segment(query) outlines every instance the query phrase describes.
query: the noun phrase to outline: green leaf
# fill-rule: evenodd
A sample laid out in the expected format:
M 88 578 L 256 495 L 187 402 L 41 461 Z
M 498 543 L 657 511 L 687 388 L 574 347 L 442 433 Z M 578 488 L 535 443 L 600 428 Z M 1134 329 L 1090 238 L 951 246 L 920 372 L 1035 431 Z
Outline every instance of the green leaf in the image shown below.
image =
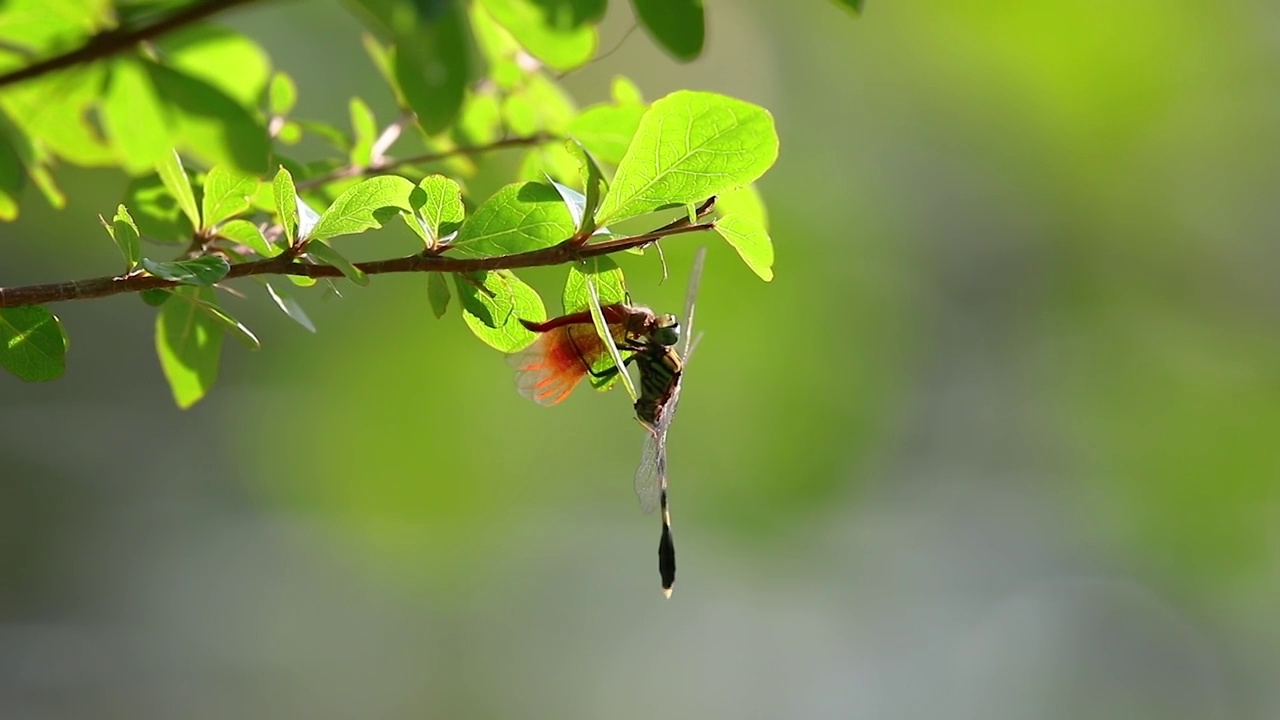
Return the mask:
M 750 184 L 771 167 L 778 155 L 778 140 L 771 115 L 759 106 L 717 94 L 682 90 L 656 101 L 645 115 L 635 136 L 616 172 L 610 191 L 603 201 L 599 214 L 601 223 L 614 222 L 647 213 L 668 205 L 698 202 L 718 193 Z
M 579 226 L 579 230 L 587 230 L 594 231 L 596 227 L 595 217 L 600 201 L 607 190 L 607 183 L 600 168 L 592 156 L 581 143 L 572 139 L 566 142 L 566 149 L 578 162 L 580 169 L 580 175 L 584 189 L 584 196 L 583 219 Z
M 462 225 L 455 240 L 450 244 L 450 250 L 464 257 L 492 257 L 549 247 L 571 238 L 575 230 L 573 219 L 556 189 L 543 183 L 529 182 L 508 185 L 502 188 L 477 209 Z
M 199 308 L 216 321 L 228 332 L 250 349 L 255 351 L 261 349 L 261 344 L 256 335 L 243 324 L 217 306 L 202 300 L 197 300 Z M 186 296 L 178 295 L 182 298 L 186 300 Z
M 856 15 L 861 14 L 865 5 L 865 0 L 833 0 L 836 4 L 846 8 Z
M 274 179 L 273 190 L 277 213 L 290 245 L 294 243 L 298 237 L 299 215 L 297 194 L 292 177 L 288 170 L 281 166 Z
M 308 244 L 306 253 L 319 261 L 331 265 L 336 268 L 347 278 L 358 285 L 366 286 L 370 283 L 367 275 L 337 251 L 323 242 L 317 240 Z
M 372 158 L 372 150 L 379 133 L 376 119 L 372 111 L 360 97 L 351 97 L 349 104 L 349 112 L 353 130 L 354 144 L 349 155 L 351 165 L 362 168 L 370 165 Z
M 440 239 L 456 231 L 460 226 L 464 216 L 464 207 L 461 194 L 461 189 L 455 181 L 442 175 L 432 175 L 423 179 L 410 194 L 409 202 L 414 212 L 412 216 L 406 214 L 406 219 L 411 221 L 409 226 L 422 237 L 429 248 L 434 248 Z
M 620 163 L 632 141 L 646 112 L 645 105 L 597 105 L 583 111 L 571 121 L 568 131 L 569 135 L 576 139 L 602 161 L 612 165 Z
M 19 199 L 25 186 L 26 178 L 17 150 L 11 142 L 8 133 L 0 133 L 0 220 L 10 221 L 18 216 Z
M 193 259 L 162 262 L 145 258 L 141 258 L 141 265 L 148 273 L 164 279 L 189 285 L 209 286 L 224 278 L 230 270 L 230 264 L 219 255 L 204 255 Z
M 518 135 L 531 135 L 542 132 L 559 135 L 564 133 L 578 112 L 572 100 L 559 85 L 541 73 L 529 77 L 524 84 L 507 95 L 503 113 L 510 131 Z
M 190 181 L 183 167 L 182 162 L 176 151 L 172 149 L 162 155 L 156 166 L 156 171 L 164 185 L 177 202 L 179 207 L 194 227 L 200 227 L 200 220 L 199 211 Z
M 339 196 L 321 216 L 308 237 L 314 240 L 325 239 L 341 235 L 358 233 L 373 228 L 380 228 L 385 220 L 399 211 L 413 212 L 409 199 L 416 186 L 408 179 L 393 175 L 384 175 L 366 179 L 351 187 Z
M 269 258 L 277 256 L 283 252 L 283 248 L 266 240 L 258 226 L 246 220 L 236 219 L 224 223 L 219 229 L 218 234 L 222 237 L 241 244 L 249 248 L 264 258 Z
M 607 257 L 594 257 L 586 260 L 581 264 L 571 265 L 562 295 L 562 304 L 565 314 L 571 314 L 590 307 L 590 294 L 587 287 L 588 277 L 595 283 L 599 302 L 603 305 L 625 302 L 626 298 L 625 279 L 621 270 L 613 260 Z
M 640 90 L 633 82 L 624 76 L 618 75 L 613 78 L 611 86 L 611 95 L 614 101 L 618 105 L 643 105 L 644 101 Z
M 247 174 L 259 175 L 267 171 L 271 150 L 269 137 L 265 127 L 256 115 L 218 88 L 201 79 L 155 63 L 146 62 L 146 69 L 158 95 L 163 98 L 174 125 L 174 135 L 186 151 L 208 165 L 225 164 Z
M 215 302 L 214 290 L 208 288 L 175 288 L 172 293 L 188 302 L 166 302 L 159 310 L 156 323 L 156 350 L 164 373 L 178 407 L 186 410 L 203 398 L 216 380 L 223 338 L 223 324 L 202 309 L 198 301 Z
M 148 72 L 147 62 L 123 56 L 110 64 L 111 69 L 101 106 L 101 121 L 106 134 L 110 139 L 120 162 L 128 173 L 137 174 L 166 161 L 167 156 L 172 153 L 175 141 L 174 120 L 163 95 L 155 86 Z
M 249 209 L 250 205 L 250 196 L 256 193 L 258 182 L 255 177 L 238 173 L 218 164 L 210 169 L 204 180 L 202 203 L 204 229 L 212 228 L 223 221 Z
M 156 173 L 152 173 L 134 179 L 127 187 L 123 203 L 129 208 L 142 237 L 150 241 L 173 244 L 189 242 L 196 230 L 179 206 L 178 202 Z
M 269 88 L 269 112 L 275 116 L 285 116 L 292 110 L 296 103 L 297 97 L 296 85 L 291 77 L 283 72 L 277 71 L 272 77 Z
M 199 23 L 167 33 L 155 42 L 165 65 L 213 86 L 243 107 L 254 108 L 267 84 L 270 73 L 270 60 L 261 47 L 244 35 L 216 25 Z
M 607 0 L 479 0 L 484 7 L 498 24 L 502 26 L 532 55 L 556 70 L 568 70 L 586 63 L 592 59 L 597 45 L 597 34 L 593 25 L 604 16 Z
M 705 38 L 705 20 L 702 0 L 631 0 L 637 18 L 654 40 L 678 60 L 687 62 L 696 58 L 701 54 Z
M 455 285 L 463 311 L 464 321 L 478 338 L 495 349 L 509 353 L 524 348 L 534 341 L 535 336 L 519 322 L 521 318 L 537 322 L 546 320 L 545 307 L 535 290 L 521 281 L 509 271 L 496 271 L 470 276 L 486 290 L 482 290 L 462 275 L 455 275 Z
M 495 95 L 490 92 L 470 94 L 464 105 L 454 133 L 460 137 L 460 141 L 468 145 L 475 146 L 490 144 L 498 139 L 502 131 L 502 110 Z
M 33 305 L 0 309 L 0 365 L 20 379 L 29 382 L 42 382 L 57 379 L 65 372 L 66 340 L 58 319 L 44 306 Z
M 167 289 L 158 288 L 144 290 L 139 293 L 139 296 L 144 303 L 152 307 L 159 307 L 169 300 L 172 295 Z
M 758 190 L 753 184 L 739 189 L 719 194 L 716 201 L 715 210 L 719 215 L 740 214 L 748 217 L 767 229 L 768 225 L 767 212 L 762 199 Z
M 349 153 L 352 148 L 352 141 L 346 132 L 335 126 L 325 122 L 309 120 L 300 120 L 296 123 L 305 133 L 313 135 L 323 140 L 340 152 Z
M 277 288 L 272 283 L 266 283 L 268 293 L 273 301 L 287 316 L 312 333 L 316 333 L 316 328 L 299 303 L 287 292 Z
M 446 313 L 451 297 L 447 284 L 442 273 L 428 273 L 428 298 L 435 317 L 440 319 Z
M 588 296 L 588 306 L 598 338 L 609 351 L 609 356 L 612 361 L 612 365 L 620 371 L 614 376 L 622 382 L 633 402 L 637 400 L 637 394 L 630 375 L 626 372 L 624 363 L 602 311 L 599 291 L 591 275 L 586 275 L 584 279 Z M 608 388 L 608 383 L 595 384 L 599 378 L 592 377 L 593 385 L 602 390 Z
M 767 282 L 773 279 L 772 265 L 775 258 L 772 243 L 765 226 L 756 219 L 746 214 L 737 214 L 729 213 L 715 220 L 715 229 L 737 252 L 750 269 Z
M 140 235 L 133 219 L 130 215 L 125 205 L 121 204 L 118 208 L 117 213 L 108 227 L 110 234 L 120 250 L 126 261 L 127 269 L 131 270 L 137 266 L 141 258 Z

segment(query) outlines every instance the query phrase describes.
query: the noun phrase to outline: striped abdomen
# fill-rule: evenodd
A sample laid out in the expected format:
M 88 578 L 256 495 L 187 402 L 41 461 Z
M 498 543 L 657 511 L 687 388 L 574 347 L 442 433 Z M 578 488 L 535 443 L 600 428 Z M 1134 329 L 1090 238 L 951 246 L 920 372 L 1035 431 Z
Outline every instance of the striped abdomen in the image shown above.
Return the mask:
M 635 356 L 635 361 L 640 372 L 641 388 L 634 406 L 638 418 L 651 426 L 658 424 L 664 410 L 678 388 L 682 371 L 682 362 L 678 354 L 672 349 L 659 346 L 650 346 Z

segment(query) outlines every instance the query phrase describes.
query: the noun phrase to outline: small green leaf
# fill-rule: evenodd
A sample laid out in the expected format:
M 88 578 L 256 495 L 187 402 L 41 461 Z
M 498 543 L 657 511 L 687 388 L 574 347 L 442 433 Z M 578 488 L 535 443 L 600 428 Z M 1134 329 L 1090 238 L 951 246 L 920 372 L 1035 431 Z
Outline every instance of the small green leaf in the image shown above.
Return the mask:
M 277 288 L 272 283 L 266 283 L 268 292 L 273 301 L 287 316 L 312 333 L 316 333 L 316 328 L 302 307 L 289 293 Z
M 296 85 L 290 76 L 278 70 L 272 77 L 269 88 L 269 110 L 272 115 L 279 116 L 285 116 L 292 110 L 296 103 L 297 97 Z
M 588 230 L 593 232 L 596 228 L 595 217 L 600 201 L 607 190 L 607 183 L 600 168 L 592 156 L 580 142 L 571 139 L 565 143 L 568 151 L 579 163 L 581 177 L 584 189 L 584 196 L 583 221 L 579 225 L 579 230 Z
M 17 150 L 10 140 L 9 133 L 0 132 L 0 220 L 9 221 L 16 219 L 18 215 L 19 200 L 26 183 L 26 176 L 23 170 L 23 165 Z M 21 141 L 21 131 L 15 129 L 14 133 Z
M 167 302 L 160 308 L 156 323 L 156 349 L 164 373 L 178 407 L 186 410 L 203 398 L 216 380 L 223 338 L 222 323 L 202 310 L 198 301 L 211 303 L 216 300 L 213 289 L 182 287 L 171 291 L 188 302 Z
M 169 300 L 171 293 L 166 289 L 148 289 L 140 292 L 139 295 L 143 302 L 152 307 L 159 307 Z
M 349 153 L 353 144 L 351 138 L 340 128 L 325 122 L 308 120 L 298 120 L 296 124 L 306 133 L 312 135 L 323 140 L 340 152 Z
M 42 305 L 33 305 L 0 309 L 0 365 L 20 379 L 29 382 L 42 382 L 57 379 L 65 372 L 66 340 L 58 318 Z
M 590 295 L 587 285 L 588 277 L 595 283 L 599 302 L 603 305 L 625 302 L 626 298 L 625 279 L 621 270 L 613 260 L 607 257 L 593 257 L 580 264 L 571 265 L 562 295 L 562 304 L 565 314 L 571 314 L 590 307 Z
M 748 215 L 731 213 L 721 217 L 715 221 L 715 228 L 735 250 L 752 271 L 767 282 L 773 279 L 772 265 L 775 258 L 771 240 L 763 224 Z
M 189 285 L 209 286 L 225 277 L 230 270 L 230 264 L 219 255 L 205 255 L 192 259 L 163 262 L 142 258 L 141 265 L 148 273 L 164 279 Z
M 171 150 L 163 154 L 156 167 L 157 173 L 164 185 L 177 202 L 179 207 L 194 227 L 200 227 L 200 219 L 199 210 L 190 181 L 183 167 L 181 159 L 175 150 Z
M 778 140 L 771 115 L 759 106 L 713 93 L 678 91 L 655 102 L 645 115 L 635 136 L 618 168 L 608 195 L 603 199 L 599 214 L 600 223 L 614 222 L 647 213 L 668 205 L 698 202 L 721 192 L 750 184 L 766 172 L 777 158 Z
M 646 112 L 645 105 L 596 105 L 585 110 L 571 121 L 568 132 L 603 162 L 616 166 L 621 161 L 634 137 Z
M 297 195 L 292 176 L 288 170 L 281 165 L 276 175 L 273 184 L 273 191 L 277 214 L 284 229 L 288 241 L 291 246 L 298 237 L 299 216 Z
M 518 321 L 523 318 L 537 323 L 546 319 L 545 307 L 535 290 L 521 281 L 509 271 L 498 271 L 472 277 L 494 295 L 491 296 L 460 275 L 455 275 L 455 283 L 466 324 L 479 339 L 497 350 L 509 353 L 524 348 L 534 341 L 535 336 Z
M 322 241 L 316 240 L 307 245 L 307 254 L 321 262 L 331 265 L 336 268 L 347 278 L 358 285 L 366 286 L 370 283 L 367 275 L 337 251 Z
M 435 317 L 440 318 L 446 313 L 451 297 L 447 284 L 442 273 L 428 273 L 428 298 Z
M 705 38 L 705 20 L 702 0 L 631 0 L 637 18 L 654 40 L 678 60 L 685 62 L 695 59 L 701 54 Z
M 202 205 L 203 213 L 203 229 L 209 229 L 224 221 L 249 209 L 251 196 L 256 192 L 258 183 L 255 177 L 233 171 L 222 165 L 217 165 L 210 169 L 205 178 L 203 189 Z
M 258 226 L 246 220 L 236 219 L 224 223 L 218 230 L 219 236 L 248 247 L 262 257 L 269 258 L 277 256 L 283 252 L 283 248 L 266 240 Z
M 588 306 L 598 338 L 609 351 L 609 356 L 612 361 L 612 365 L 619 370 L 616 376 L 623 384 L 633 402 L 637 400 L 637 394 L 630 375 L 626 372 L 625 365 L 603 314 L 601 307 L 600 294 L 591 275 L 586 275 L 584 279 L 589 301 Z M 597 388 L 602 390 L 608 388 L 608 383 L 601 383 Z
M 235 337 L 251 350 L 261 350 L 261 344 L 256 335 L 243 324 L 217 306 L 202 301 L 198 301 L 201 310 L 210 316 L 222 325 L 223 329 Z
M 157 174 L 152 173 L 132 180 L 126 189 L 123 204 L 129 208 L 142 237 L 148 241 L 172 244 L 186 243 L 190 241 L 196 229 L 182 211 L 173 195 L 168 191 Z
M 575 230 L 573 219 L 556 189 L 543 183 L 529 182 L 508 185 L 502 188 L 477 209 L 462 225 L 449 249 L 464 257 L 492 257 L 549 247 L 571 238 Z
M 125 206 L 122 204 L 118 206 L 117 212 L 109 229 L 114 240 L 126 261 L 127 269 L 131 270 L 137 266 L 141 257 L 140 236 L 137 227 Z
M 416 187 L 408 179 L 393 175 L 384 175 L 366 179 L 351 187 L 339 196 L 321 216 L 308 237 L 314 240 L 325 239 L 341 235 L 358 233 L 371 228 L 379 228 L 386 219 L 398 211 L 413 212 L 408 199 Z
M 432 175 L 423 179 L 410 195 L 409 202 L 414 211 L 413 219 L 420 218 L 422 222 L 416 229 L 429 247 L 434 247 L 441 239 L 456 231 L 460 226 L 464 216 L 464 207 L 461 194 L 461 189 L 455 181 L 441 175 Z
M 633 82 L 624 76 L 618 75 L 613 78 L 611 86 L 611 96 L 617 105 L 643 105 L 644 101 L 640 90 Z
M 597 35 L 593 25 L 604 16 L 607 0 L 557 0 L 553 4 L 542 0 L 479 0 L 484 7 L 498 24 L 502 26 L 532 55 L 556 70 L 568 70 L 586 63 L 593 58 L 597 44 Z
M 370 166 L 372 158 L 372 150 L 379 133 L 376 119 L 372 111 L 366 103 L 359 97 L 351 97 L 349 104 L 349 112 L 353 130 L 354 144 L 349 155 L 349 160 L 352 166 L 361 168 Z
M 857 15 L 861 14 L 865 5 L 865 0 L 834 0 L 835 3 L 849 10 L 854 14 Z

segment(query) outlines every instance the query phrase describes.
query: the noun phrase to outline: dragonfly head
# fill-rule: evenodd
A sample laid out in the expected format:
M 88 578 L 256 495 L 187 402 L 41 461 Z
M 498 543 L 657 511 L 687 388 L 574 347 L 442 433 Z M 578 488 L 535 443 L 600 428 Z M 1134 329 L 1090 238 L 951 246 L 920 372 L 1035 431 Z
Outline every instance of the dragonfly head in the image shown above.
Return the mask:
M 650 336 L 653 342 L 663 346 L 670 347 L 674 346 L 679 342 L 680 336 L 680 329 L 679 322 L 675 315 L 671 314 L 663 314 L 658 317 Z

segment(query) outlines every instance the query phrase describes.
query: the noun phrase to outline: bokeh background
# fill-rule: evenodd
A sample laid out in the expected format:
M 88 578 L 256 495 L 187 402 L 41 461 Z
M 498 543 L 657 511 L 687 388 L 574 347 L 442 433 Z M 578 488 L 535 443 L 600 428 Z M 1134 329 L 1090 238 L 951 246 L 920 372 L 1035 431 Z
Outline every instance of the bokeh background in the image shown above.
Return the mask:
M 856 22 L 830 3 L 708 0 L 708 52 L 698 63 L 675 65 L 637 32 L 613 55 L 564 81 L 582 105 L 604 99 L 614 73 L 632 76 L 650 99 L 684 86 L 726 92 L 770 107 L 783 140 L 779 163 L 762 181 L 778 255 L 775 282 L 762 284 L 713 236 L 696 322 L 706 334 L 688 373 L 669 458 L 680 574 L 673 600 L 661 599 L 656 574 L 657 518 L 640 514 L 630 487 L 642 440 L 623 393 L 582 393 L 549 410 L 520 398 L 502 356 L 477 343 L 456 316 L 433 320 L 423 277 L 385 276 L 336 300 L 302 299 L 321 332 L 308 335 L 258 296 L 230 305 L 265 341 L 261 354 L 228 342 L 217 389 L 191 412 L 175 410 L 152 350 L 153 312 L 130 296 L 56 307 L 72 338 L 66 378 L 37 387 L 0 375 L 0 718 L 382 718 L 1272 718 L 1280 716 L 1280 305 L 1275 228 L 1280 217 L 1280 7 L 1263 0 L 984 0 L 972 3 L 873 1 Z M 392 101 L 359 47 L 359 28 L 336 2 L 272 3 L 227 15 L 225 22 L 259 40 L 300 86 L 300 114 L 345 123 L 347 98 L 360 93 L 388 120 Z M 95 217 L 118 203 L 123 182 L 112 172 L 65 169 L 71 207 L 56 213 L 29 197 L 20 222 L 0 228 L 0 283 L 20 284 L 113 272 L 119 261 Z M 678 309 L 695 239 L 667 246 L 674 279 L 662 285 L 652 259 L 624 257 L 633 295 L 654 307 Z M 613 2 L 601 46 L 612 47 L 632 23 L 626 3 Z M 342 246 L 357 258 L 408 245 L 394 233 Z M 554 305 L 562 269 L 527 273 Z M 495 181 L 519 158 L 493 158 Z

